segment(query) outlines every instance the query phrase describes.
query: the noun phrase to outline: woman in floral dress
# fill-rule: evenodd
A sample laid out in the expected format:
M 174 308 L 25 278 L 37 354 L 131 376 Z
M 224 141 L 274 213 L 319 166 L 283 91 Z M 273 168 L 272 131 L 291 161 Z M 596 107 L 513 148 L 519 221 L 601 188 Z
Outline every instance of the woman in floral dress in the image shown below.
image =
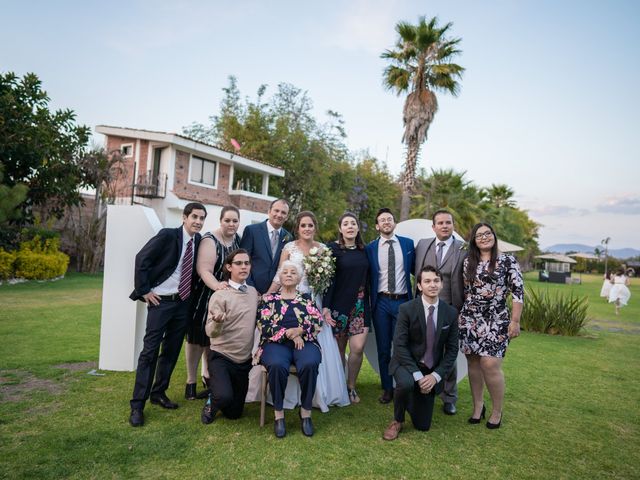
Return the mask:
M 313 436 L 314 430 L 311 421 L 311 411 L 321 357 L 321 352 L 317 341 L 317 337 L 322 319 L 320 312 L 309 294 L 299 292 L 296 288 L 300 281 L 302 269 L 295 263 L 289 260 L 283 262 L 279 270 L 279 282 L 281 286 L 279 292 L 266 294 L 258 308 L 259 319 L 258 326 L 261 332 L 260 342 L 256 356 L 256 360 L 263 364 L 267 369 L 275 416 L 274 431 L 276 437 L 281 438 L 286 434 L 284 418 L 284 399 L 288 381 L 290 364 L 295 364 L 301 391 L 301 404 L 300 415 L 302 432 L 307 436 Z
M 502 363 L 510 339 L 517 337 L 520 332 L 520 317 L 523 307 L 524 285 L 518 262 L 512 255 L 499 252 L 497 246 L 497 238 L 493 229 L 488 223 L 478 223 L 472 230 L 469 245 L 469 253 L 464 262 L 464 287 L 465 301 L 460 313 L 459 324 L 460 348 L 467 358 L 469 379 L 473 403 L 473 415 L 468 419 L 469 423 L 476 424 L 485 416 L 485 408 L 483 398 L 484 385 L 486 384 L 492 403 L 492 411 L 486 426 L 491 429 L 499 428 L 501 424 L 505 384 Z M 510 314 L 506 303 L 508 294 L 511 294 L 513 307 Z

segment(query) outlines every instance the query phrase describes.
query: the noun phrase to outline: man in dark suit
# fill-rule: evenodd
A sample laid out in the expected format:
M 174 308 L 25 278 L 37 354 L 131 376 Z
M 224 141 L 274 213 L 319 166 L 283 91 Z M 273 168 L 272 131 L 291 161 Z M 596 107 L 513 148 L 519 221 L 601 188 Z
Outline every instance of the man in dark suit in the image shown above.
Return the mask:
M 382 392 L 379 402 L 385 404 L 390 402 L 393 398 L 393 380 L 388 370 L 391 353 L 391 348 L 399 307 L 403 303 L 412 298 L 411 277 L 415 262 L 414 245 L 411 239 L 393 234 L 396 226 L 394 215 L 389 208 L 382 208 L 377 212 L 375 228 L 381 235 L 365 247 L 370 266 L 370 296 L 373 313 L 373 324 L 375 332 Z
M 206 209 L 201 203 L 188 203 L 183 210 L 183 225 L 177 228 L 164 228 L 145 245 L 135 257 L 135 289 L 129 297 L 133 300 L 141 300 L 146 302 L 148 307 L 145 336 L 137 367 L 135 384 L 131 401 L 130 424 L 135 427 L 144 425 L 143 409 L 148 398 L 152 403 L 168 409 L 179 408 L 166 395 L 171 375 L 179 355 L 188 321 L 190 294 L 196 279 L 195 267 L 201 229 L 206 217 Z
M 268 220 L 245 227 L 239 247 L 248 251 L 252 262 L 251 273 L 247 283 L 255 287 L 260 295 L 267 292 L 276 273 L 284 244 L 291 239 L 291 235 L 282 227 L 289 215 L 289 205 L 287 200 L 281 198 L 272 202 L 268 212 Z
M 421 296 L 400 306 L 393 344 L 394 351 L 389 370 L 394 376 L 396 383 L 394 395 L 394 418 L 383 434 L 384 440 L 395 440 L 402 429 L 406 411 L 410 414 L 415 428 L 422 431 L 428 431 L 431 425 L 435 396 L 442 388 L 442 379 L 446 377 L 456 361 L 458 350 L 458 329 L 457 310 L 438 298 L 442 285 L 442 276 L 432 265 L 427 265 L 418 274 L 417 283 Z
M 433 265 L 441 272 L 443 287 L 439 297 L 459 311 L 464 303 L 463 270 L 463 263 L 467 253 L 462 249 L 464 243 L 453 238 L 454 220 L 452 215 L 448 210 L 436 210 L 432 217 L 432 227 L 436 237 L 419 240 L 416 250 L 415 276 L 426 265 Z M 457 371 L 454 364 L 454 367 L 444 381 L 443 390 L 440 396 L 443 402 L 443 410 L 445 414 L 452 415 L 456 414 L 456 404 L 458 395 L 457 384 Z

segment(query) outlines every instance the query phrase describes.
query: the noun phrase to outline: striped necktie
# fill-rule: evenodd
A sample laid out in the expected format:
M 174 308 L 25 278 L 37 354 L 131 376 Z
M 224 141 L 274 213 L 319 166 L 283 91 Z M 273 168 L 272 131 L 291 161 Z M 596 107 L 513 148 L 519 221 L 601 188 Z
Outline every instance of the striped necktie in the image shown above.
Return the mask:
M 193 265 L 193 239 L 190 239 L 187 245 L 185 253 L 182 260 L 180 280 L 178 291 L 179 296 L 182 300 L 186 300 L 190 295 L 192 275 Z

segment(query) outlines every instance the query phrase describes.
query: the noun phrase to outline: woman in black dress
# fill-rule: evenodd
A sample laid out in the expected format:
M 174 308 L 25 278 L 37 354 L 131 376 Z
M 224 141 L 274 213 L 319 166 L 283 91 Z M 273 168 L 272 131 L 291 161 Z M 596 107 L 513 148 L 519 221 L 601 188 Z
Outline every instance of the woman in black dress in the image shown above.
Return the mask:
M 347 362 L 348 369 L 347 386 L 351 403 L 359 403 L 360 399 L 355 388 L 356 382 L 362 363 L 364 347 L 371 322 L 371 315 L 368 290 L 369 264 L 361 234 L 359 221 L 353 213 L 347 212 L 341 216 L 338 223 L 339 229 L 339 241 L 327 244 L 336 260 L 336 271 L 332 282 L 323 300 L 323 315 L 326 321 L 332 328 L 344 363 L 347 342 L 350 350 Z
M 225 258 L 233 251 L 239 248 L 240 238 L 237 232 L 240 220 L 239 211 L 235 206 L 226 206 L 221 209 L 220 220 L 220 227 L 212 232 L 207 232 L 202 238 L 199 245 L 196 269 L 199 277 L 196 284 L 193 299 L 191 320 L 187 330 L 187 340 L 185 351 L 187 370 L 187 383 L 185 391 L 185 399 L 206 398 L 208 394 L 207 385 L 209 375 L 207 365 L 207 351 L 210 345 L 209 338 L 205 332 L 205 325 L 207 320 L 209 299 L 214 291 L 228 288 L 228 283 L 223 280 L 223 266 Z M 196 395 L 196 370 L 202 357 L 202 380 L 205 390 Z

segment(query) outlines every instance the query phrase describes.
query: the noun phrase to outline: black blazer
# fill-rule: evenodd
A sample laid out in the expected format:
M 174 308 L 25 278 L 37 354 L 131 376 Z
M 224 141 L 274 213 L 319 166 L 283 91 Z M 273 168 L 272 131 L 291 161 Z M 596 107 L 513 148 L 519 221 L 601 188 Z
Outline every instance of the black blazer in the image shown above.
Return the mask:
M 426 348 L 426 318 L 421 296 L 400 305 L 393 343 L 393 354 L 389 366 L 389 372 L 393 375 L 400 366 L 406 367 L 411 374 L 420 370 L 418 363 L 424 355 Z M 444 380 L 455 364 L 458 352 L 458 314 L 455 308 L 439 299 L 436 332 L 436 340 L 434 354 L 434 371 Z M 442 380 L 436 386 L 436 394 L 442 390 Z
M 176 269 L 181 256 L 183 237 L 183 226 L 176 228 L 164 228 L 148 241 L 135 257 L 135 272 L 134 289 L 130 296 L 131 300 L 139 300 L 153 288 L 165 281 Z M 201 237 L 198 232 L 194 236 L 193 256 L 194 254 L 192 281 L 192 291 L 197 277 L 195 270 L 199 242 Z

